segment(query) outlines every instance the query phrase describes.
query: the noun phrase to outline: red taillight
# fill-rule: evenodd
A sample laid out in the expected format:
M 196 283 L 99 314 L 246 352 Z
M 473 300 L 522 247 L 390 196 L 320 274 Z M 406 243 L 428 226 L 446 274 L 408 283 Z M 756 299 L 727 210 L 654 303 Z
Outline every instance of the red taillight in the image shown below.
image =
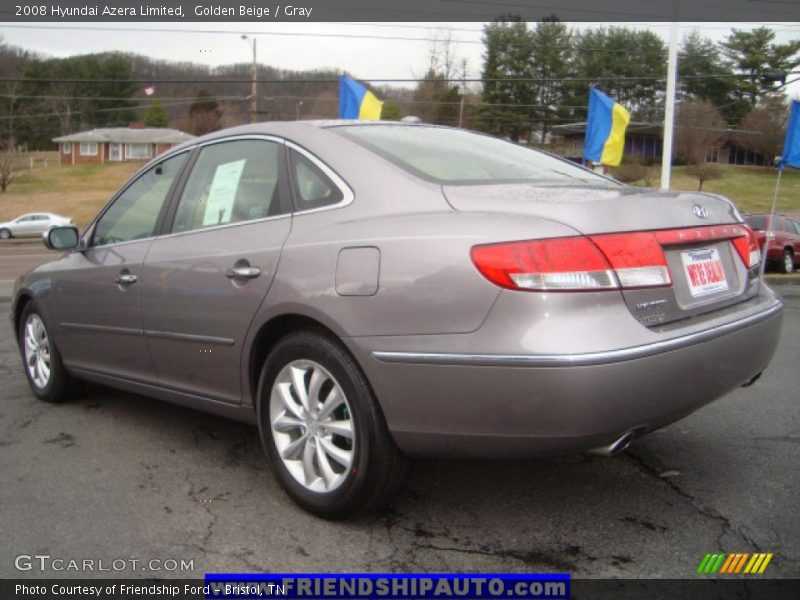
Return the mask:
M 671 283 L 664 254 L 652 233 L 630 233 L 583 237 L 573 237 L 477 246 L 472 249 L 472 259 L 482 274 L 495 284 L 512 289 L 535 290 L 603 290 L 627 288 L 665 286 Z
M 739 227 L 743 230 L 744 234 L 732 239 L 733 244 L 746 267 L 751 268 L 759 264 L 761 259 L 758 240 L 754 231 L 747 225 L 743 225 Z
M 505 288 L 528 290 L 600 290 L 617 288 L 618 284 L 609 264 L 597 247 L 587 237 L 569 237 L 476 246 L 472 248 L 472 259 L 479 271 L 490 281 Z
M 591 236 L 591 240 L 597 245 L 607 258 L 614 270 L 622 288 L 629 289 L 635 288 L 667 286 L 671 284 L 671 280 L 665 255 L 654 233 L 650 232 L 634 232 L 628 233 Z
M 493 283 L 506 288 L 518 290 L 580 291 L 647 288 L 669 286 L 672 282 L 663 247 L 730 240 L 747 268 L 752 268 L 761 262 L 755 232 L 745 224 L 728 225 L 547 239 L 474 246 L 471 253 L 473 261 L 482 274 Z

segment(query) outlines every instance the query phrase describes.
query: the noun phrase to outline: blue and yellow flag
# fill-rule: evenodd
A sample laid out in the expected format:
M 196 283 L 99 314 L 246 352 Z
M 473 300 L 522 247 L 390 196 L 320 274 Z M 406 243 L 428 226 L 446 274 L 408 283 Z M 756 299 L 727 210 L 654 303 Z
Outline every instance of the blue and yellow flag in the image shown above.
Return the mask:
M 791 104 L 791 109 L 789 122 L 787 130 L 783 152 L 779 164 L 781 170 L 788 165 L 796 168 L 800 168 L 800 101 L 794 99 Z
M 589 104 L 584 147 L 584 160 L 603 165 L 618 166 L 622 160 L 625 138 L 625 131 L 630 119 L 630 114 L 625 108 L 605 94 L 594 88 L 590 88 Z
M 339 90 L 339 119 L 380 120 L 382 108 L 383 103 L 371 92 L 364 86 L 348 76 L 341 76 Z

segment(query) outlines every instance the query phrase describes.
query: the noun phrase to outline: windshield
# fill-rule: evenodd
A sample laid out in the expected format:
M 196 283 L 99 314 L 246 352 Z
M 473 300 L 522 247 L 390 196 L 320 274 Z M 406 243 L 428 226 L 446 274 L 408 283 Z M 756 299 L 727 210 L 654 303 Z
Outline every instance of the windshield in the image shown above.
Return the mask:
M 614 182 L 565 160 L 496 138 L 459 129 L 436 127 L 381 124 L 377 125 L 349 125 L 332 127 L 330 131 L 335 131 L 388 159 L 402 168 L 423 178 L 444 184 L 549 181 L 586 185 L 615 186 Z

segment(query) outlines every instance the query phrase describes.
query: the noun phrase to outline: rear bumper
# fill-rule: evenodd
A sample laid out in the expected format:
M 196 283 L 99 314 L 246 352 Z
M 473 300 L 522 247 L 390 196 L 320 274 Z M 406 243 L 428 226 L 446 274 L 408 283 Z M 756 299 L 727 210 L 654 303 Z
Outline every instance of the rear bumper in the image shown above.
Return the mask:
M 500 354 L 496 353 L 387 351 L 376 348 L 374 341 L 350 339 L 351 348 L 357 355 L 375 389 L 395 440 L 406 453 L 418 456 L 498 458 L 519 457 L 584 451 L 604 445 L 628 431 L 648 432 L 675 421 L 745 383 L 766 368 L 777 346 L 782 318 L 782 304 L 770 293 L 764 293 L 756 309 L 705 329 L 644 344 L 600 352 L 557 354 Z

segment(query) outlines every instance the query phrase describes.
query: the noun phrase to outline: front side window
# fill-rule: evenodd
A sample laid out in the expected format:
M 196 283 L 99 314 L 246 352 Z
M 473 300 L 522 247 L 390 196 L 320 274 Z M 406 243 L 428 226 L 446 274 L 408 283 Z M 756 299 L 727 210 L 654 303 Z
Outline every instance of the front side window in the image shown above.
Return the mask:
M 341 191 L 324 173 L 317 165 L 301 154 L 292 149 L 291 154 L 291 174 L 299 211 L 313 209 L 338 203 L 344 198 Z
M 485 184 L 509 182 L 545 182 L 572 183 L 580 185 L 619 186 L 608 179 L 559 158 L 490 136 L 459 129 L 439 127 L 378 124 L 337 126 L 328 130 L 344 136 L 391 161 L 400 167 L 422 178 L 442 184 Z
M 183 190 L 172 227 L 172 232 L 182 232 L 259 219 L 284 213 L 278 182 L 280 148 L 277 143 L 264 140 L 238 140 L 209 145 L 202 149 Z
M 80 143 L 80 155 L 85 156 L 97 156 L 97 143 Z
M 142 174 L 120 194 L 97 222 L 93 237 L 92 245 L 97 246 L 146 238 L 154 235 L 156 223 L 171 186 L 186 159 L 188 153 L 184 153 L 167 159 Z

